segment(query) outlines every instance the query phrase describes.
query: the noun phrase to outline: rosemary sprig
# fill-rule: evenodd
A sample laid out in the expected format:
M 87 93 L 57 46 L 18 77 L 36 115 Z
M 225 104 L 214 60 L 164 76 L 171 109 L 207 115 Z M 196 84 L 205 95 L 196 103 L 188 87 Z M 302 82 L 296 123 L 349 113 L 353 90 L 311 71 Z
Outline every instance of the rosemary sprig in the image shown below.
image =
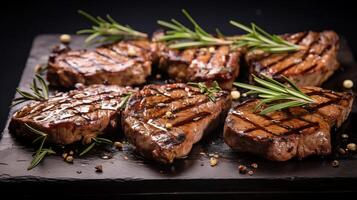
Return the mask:
M 167 42 L 169 43 L 168 47 L 170 48 L 179 49 L 195 47 L 207 46 L 222 45 L 230 45 L 235 48 L 240 47 L 246 47 L 249 49 L 260 49 L 266 52 L 275 53 L 290 51 L 296 51 L 303 48 L 299 46 L 289 42 L 276 35 L 273 35 L 268 33 L 253 23 L 252 23 L 250 28 L 242 24 L 235 21 L 229 21 L 232 25 L 241 29 L 249 33 L 245 35 L 232 37 L 225 37 L 217 28 L 216 30 L 218 37 L 216 37 L 208 33 L 200 27 L 196 21 L 190 16 L 186 10 L 181 10 L 186 17 L 193 25 L 194 29 L 192 30 L 185 26 L 181 23 L 174 19 L 169 22 L 159 20 L 158 24 L 164 27 L 169 29 L 165 34 L 157 40 Z
M 120 109 L 124 109 L 127 104 L 128 101 L 132 94 L 133 93 L 129 93 L 125 95 L 121 101 L 118 107 Z
M 32 143 L 34 144 L 40 141 L 40 146 L 37 150 L 30 164 L 27 169 L 30 170 L 34 168 L 44 159 L 46 155 L 54 154 L 57 153 L 50 148 L 43 148 L 45 142 L 47 138 L 47 134 L 34 128 L 29 125 L 25 123 L 26 128 L 30 130 L 33 133 L 37 134 L 38 136 Z
M 219 85 L 217 81 L 214 81 L 211 87 L 207 87 L 205 83 L 201 82 L 197 83 L 191 82 L 189 82 L 186 84 L 199 88 L 201 93 L 207 95 L 209 99 L 213 102 L 217 101 L 216 100 L 215 94 L 220 91 L 222 90 Z
M 107 144 L 111 145 L 114 143 L 110 140 L 105 138 L 98 137 L 94 137 L 96 138 L 92 138 L 92 143 L 87 146 L 79 155 L 80 156 L 82 156 L 92 150 L 96 145 Z
M 223 39 L 217 38 L 208 33 L 200 27 L 196 21 L 191 17 L 187 11 L 183 9 L 182 11 L 186 18 L 191 22 L 194 27 L 194 31 L 185 26 L 181 23 L 174 19 L 171 19 L 171 22 L 162 21 L 162 20 L 157 21 L 158 24 L 162 26 L 170 29 L 166 34 L 159 38 L 159 42 L 160 41 L 170 42 L 169 48 L 179 49 L 191 47 L 209 46 L 216 45 L 227 45 L 232 43 L 231 41 L 227 41 Z
M 232 25 L 241 29 L 247 32 L 248 34 L 240 36 L 233 38 L 233 47 L 246 47 L 250 49 L 259 49 L 271 53 L 277 53 L 281 52 L 296 51 L 302 48 L 302 47 L 289 42 L 283 39 L 279 36 L 270 34 L 255 24 L 251 22 L 251 28 L 248 27 L 236 21 L 229 21 Z
M 243 83 L 237 83 L 239 82 L 232 83 L 236 86 L 250 90 L 247 94 L 255 94 L 262 100 L 256 107 L 256 109 L 260 109 L 264 105 L 268 106 L 259 113 L 265 115 L 271 112 L 288 108 L 306 105 L 314 103 L 314 100 L 310 97 L 302 92 L 293 82 L 284 76 L 282 77 L 287 81 L 287 86 L 269 77 L 261 74 L 262 78 L 253 75 L 254 79 L 260 86 L 256 86 Z
M 116 21 L 109 15 L 106 16 L 107 19 L 103 19 L 102 17 L 94 17 L 87 13 L 79 9 L 78 13 L 82 15 L 89 20 L 95 24 L 89 29 L 84 29 L 77 32 L 77 34 L 91 34 L 85 39 L 86 44 L 113 42 L 121 40 L 128 38 L 148 38 L 146 33 L 139 32 L 135 30 L 128 26 L 121 25 Z
M 31 92 L 27 92 L 18 88 L 16 89 L 17 93 L 22 97 L 15 98 L 11 106 L 12 107 L 21 103 L 32 100 L 37 101 L 42 101 L 48 99 L 49 95 L 49 91 L 48 86 L 45 80 L 38 74 L 36 74 L 35 77 L 30 85 Z

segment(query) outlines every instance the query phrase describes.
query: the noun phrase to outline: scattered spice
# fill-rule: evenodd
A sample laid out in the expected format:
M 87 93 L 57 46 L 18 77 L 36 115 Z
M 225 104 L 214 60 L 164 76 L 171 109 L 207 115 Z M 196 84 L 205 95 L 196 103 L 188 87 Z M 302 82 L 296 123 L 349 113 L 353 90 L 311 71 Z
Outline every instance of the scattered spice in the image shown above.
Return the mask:
M 239 173 L 244 174 L 248 173 L 247 172 L 247 167 L 243 165 L 239 165 L 238 169 L 239 171 Z
M 74 154 L 75 153 L 71 150 L 69 153 L 69 155 L 73 156 Z
M 348 143 L 350 144 L 346 144 L 348 145 L 346 146 L 349 151 L 356 151 L 357 147 L 355 143 Z
M 258 164 L 256 163 L 252 163 L 251 166 L 252 168 L 257 169 L 258 168 Z
M 123 159 L 128 160 L 128 157 L 126 156 L 123 157 L 125 158 Z
M 104 172 L 103 171 L 103 169 L 102 165 L 97 165 L 95 168 L 95 172 L 100 173 Z
M 76 171 L 77 174 L 81 174 L 83 172 L 81 171 Z
M 123 148 L 123 144 L 121 142 L 117 141 L 113 143 L 115 144 L 114 145 L 118 150 L 122 150 Z
M 233 100 L 235 100 L 239 99 L 241 95 L 239 91 L 231 91 L 231 96 Z
M 171 123 L 166 123 L 165 126 L 167 129 L 171 129 L 173 127 Z
M 343 134 L 342 133 L 341 138 L 346 139 L 350 138 L 349 137 L 349 135 L 347 134 Z
M 335 167 L 339 167 L 340 164 L 338 160 L 334 160 L 332 163 L 332 166 Z
M 352 80 L 346 79 L 348 80 L 344 80 L 343 85 L 343 87 L 347 89 L 351 89 L 353 86 L 354 85 Z
M 62 155 L 63 159 L 67 159 L 65 158 L 69 155 L 67 153 L 63 153 Z
M 253 169 L 252 171 L 251 169 L 249 172 L 248 170 L 248 175 L 252 176 L 254 173 Z
M 66 162 L 69 163 L 73 163 L 74 158 L 72 157 L 74 156 L 67 156 L 65 159 Z
M 71 36 L 67 34 L 64 34 L 60 35 L 60 42 L 64 44 L 69 44 L 71 41 Z
M 217 165 L 218 164 L 218 160 L 214 157 L 211 157 L 210 160 L 210 165 L 213 167 Z
M 198 154 L 205 156 L 206 156 L 206 153 L 205 152 L 201 152 Z
M 161 77 L 161 74 L 156 74 L 156 79 L 161 79 L 162 75 Z
M 167 111 L 165 114 L 166 117 L 168 118 L 172 118 L 173 114 L 171 111 Z

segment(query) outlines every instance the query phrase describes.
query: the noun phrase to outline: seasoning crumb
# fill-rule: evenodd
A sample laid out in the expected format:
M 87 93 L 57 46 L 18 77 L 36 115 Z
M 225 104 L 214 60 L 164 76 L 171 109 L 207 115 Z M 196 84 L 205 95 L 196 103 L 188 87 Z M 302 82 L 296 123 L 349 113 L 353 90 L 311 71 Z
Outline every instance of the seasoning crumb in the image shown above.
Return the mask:
M 167 129 L 171 129 L 172 128 L 172 124 L 170 123 L 166 123 L 165 126 Z
M 356 151 L 357 148 L 355 143 L 348 143 L 350 144 L 346 144 L 348 145 L 346 146 L 349 151 Z
M 165 114 L 165 115 L 167 118 L 171 118 L 173 114 L 171 111 L 167 111 Z
M 239 171 L 239 173 L 243 174 L 247 173 L 247 167 L 243 165 L 239 165 L 238 169 Z
M 126 156 L 123 157 L 125 158 L 123 159 L 128 160 L 128 157 Z
M 65 159 L 66 162 L 69 163 L 73 163 L 74 158 L 72 157 L 74 156 L 67 156 Z
M 64 34 L 60 35 L 60 42 L 64 44 L 67 44 L 71 42 L 71 36 L 67 34 Z
M 240 98 L 240 96 L 241 96 L 239 91 L 231 91 L 231 96 L 233 100 L 236 100 Z
M 113 143 L 115 144 L 114 145 L 118 150 L 122 150 L 123 148 L 123 144 L 121 142 L 117 141 Z
M 156 74 L 156 79 L 161 79 L 162 78 L 161 74 Z
M 205 156 L 206 156 L 206 153 L 205 152 L 201 152 L 198 154 Z
M 244 93 L 243 92 L 242 97 L 247 97 L 247 95 L 248 94 Z
M 202 166 L 204 166 L 204 163 L 199 164 Z
M 353 82 L 354 81 L 350 80 L 346 79 L 348 80 L 344 80 L 343 85 L 343 87 L 347 89 L 351 89 L 353 86 Z
M 97 165 L 95 168 L 95 172 L 100 173 L 104 172 L 103 171 L 103 169 L 102 165 Z
M 67 153 L 63 153 L 62 156 L 65 160 L 68 155 Z
M 74 152 L 71 150 L 69 153 L 69 155 L 72 155 L 73 157 Z
M 339 167 L 340 164 L 338 160 L 334 160 L 332 163 L 332 166 L 335 167 Z
M 81 171 L 76 171 L 77 174 L 81 174 L 83 172 Z
M 249 172 L 248 170 L 248 175 L 252 176 L 254 173 L 253 169 L 252 171 L 251 169 Z
M 252 168 L 257 169 L 258 168 L 258 164 L 256 163 L 252 163 L 251 166 Z
M 342 133 L 341 138 L 346 139 L 350 138 L 349 137 L 349 135 L 347 134 L 343 134 Z
M 217 165 L 218 164 L 218 160 L 214 157 L 211 157 L 210 160 L 210 165 L 213 167 Z

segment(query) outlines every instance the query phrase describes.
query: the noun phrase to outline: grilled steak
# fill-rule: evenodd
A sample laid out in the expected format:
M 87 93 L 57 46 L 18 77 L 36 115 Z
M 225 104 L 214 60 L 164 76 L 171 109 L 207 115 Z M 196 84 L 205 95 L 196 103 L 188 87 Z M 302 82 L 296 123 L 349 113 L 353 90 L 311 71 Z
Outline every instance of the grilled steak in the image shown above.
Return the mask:
M 28 130 L 25 124 L 44 132 L 48 135 L 47 141 L 51 143 L 60 144 L 70 144 L 74 142 L 82 140 L 82 142 L 86 144 L 91 142 L 91 138 L 101 134 L 107 133 L 112 131 L 119 130 L 120 118 L 120 110 L 122 106 L 121 102 L 125 99 L 124 96 L 133 91 L 133 89 L 116 86 L 93 85 L 85 88 L 75 90 L 65 93 L 58 93 L 51 97 L 46 101 L 29 103 L 14 114 L 10 123 L 9 128 L 11 132 L 20 137 L 31 141 L 38 136 Z
M 339 68 L 339 64 L 337 60 L 337 54 L 339 47 L 339 37 L 335 32 L 331 31 L 315 32 L 310 31 L 308 32 L 283 35 L 283 38 L 291 42 L 305 47 L 305 49 L 295 52 L 276 54 L 270 54 L 252 50 L 246 54 L 245 58 L 250 68 L 250 72 L 257 75 L 261 73 L 265 74 L 278 80 L 281 79 L 281 74 L 289 78 L 299 86 L 320 86 L 325 81 Z
M 142 84 L 146 82 L 146 77 L 150 75 L 152 62 L 154 56 L 151 50 L 151 43 L 146 40 L 138 40 L 136 41 L 123 41 L 116 43 L 99 47 L 93 50 L 71 50 L 64 48 L 57 48 L 50 57 L 47 78 L 51 85 L 64 87 L 68 88 L 72 87 L 77 83 L 81 83 L 85 85 L 98 84 L 105 84 L 127 86 Z
M 247 152 L 263 156 L 271 160 L 280 161 L 285 161 L 294 157 L 303 158 L 312 155 L 328 155 L 331 151 L 331 141 L 330 130 L 333 126 L 338 128 L 348 116 L 352 106 L 353 98 L 351 94 L 345 93 L 338 93 L 315 87 L 304 87 L 303 91 L 315 100 L 317 103 L 307 107 L 295 107 L 280 111 L 273 112 L 267 115 L 261 115 L 253 111 L 260 100 L 249 100 L 233 108 L 229 113 L 225 123 L 224 134 L 224 140 L 230 147 L 241 152 Z
M 150 85 L 146 86 L 139 92 L 132 96 L 125 111 L 122 116 L 122 123 L 125 134 L 129 140 L 143 156 L 156 160 L 162 163 L 172 163 L 174 159 L 185 156 L 190 152 L 192 145 L 199 141 L 203 135 L 215 129 L 226 115 L 231 104 L 230 95 L 225 91 L 219 91 L 213 95 L 217 98 L 214 102 L 209 99 L 207 95 L 201 93 L 199 89 L 182 83 L 177 84 L 157 85 Z
M 239 64 L 241 52 L 238 50 L 233 50 L 227 46 L 213 47 L 206 48 L 200 48 L 186 49 L 182 51 L 162 48 L 159 53 L 159 67 L 168 73 L 169 76 L 180 82 L 203 82 L 212 83 L 215 79 L 223 89 L 230 89 L 234 80 L 235 80 L 239 73 Z

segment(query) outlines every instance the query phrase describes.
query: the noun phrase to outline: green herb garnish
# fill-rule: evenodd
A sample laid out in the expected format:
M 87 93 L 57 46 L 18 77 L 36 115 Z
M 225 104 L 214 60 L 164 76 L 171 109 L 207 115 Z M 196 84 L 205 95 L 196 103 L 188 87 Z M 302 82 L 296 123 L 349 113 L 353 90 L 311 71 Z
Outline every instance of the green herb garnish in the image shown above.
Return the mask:
M 109 15 L 106 16 L 107 19 L 103 19 L 102 17 L 94 17 L 87 13 L 79 9 L 78 13 L 82 15 L 91 21 L 94 25 L 89 29 L 84 29 L 77 32 L 77 34 L 91 34 L 85 39 L 86 44 L 113 42 L 119 41 L 128 38 L 148 38 L 146 33 L 139 32 L 135 30 L 128 26 L 121 25 L 116 21 Z
M 228 45 L 232 43 L 231 41 L 227 41 L 223 39 L 217 38 L 208 33 L 200 27 L 196 21 L 192 18 L 186 10 L 182 10 L 183 13 L 192 24 L 194 27 L 194 31 L 185 26 L 181 23 L 174 19 L 171 20 L 171 22 L 168 22 L 160 20 L 159 19 L 158 24 L 162 26 L 170 29 L 166 34 L 159 38 L 159 42 L 160 41 L 172 42 L 169 44 L 169 48 L 179 49 L 193 47 L 207 46 L 218 45 Z
M 27 92 L 18 88 L 16 89 L 17 93 L 22 97 L 15 98 L 11 106 L 12 107 L 14 106 L 30 100 L 39 101 L 47 100 L 49 96 L 49 91 L 48 86 L 45 80 L 38 74 L 36 74 L 35 77 L 30 85 L 31 92 Z
M 27 124 L 25 124 L 26 128 L 30 130 L 33 133 L 37 134 L 38 136 L 32 143 L 34 144 L 40 141 L 40 146 L 37 150 L 28 168 L 26 169 L 30 170 L 34 168 L 44 159 L 46 155 L 54 154 L 57 153 L 50 148 L 43 148 L 45 142 L 47 138 L 47 134 L 34 128 Z
M 192 18 L 186 10 L 182 10 L 183 13 L 189 21 L 190 21 L 194 28 L 193 30 L 185 26 L 181 23 L 174 19 L 170 22 L 159 20 L 158 24 L 164 27 L 169 29 L 165 34 L 158 39 L 160 41 L 169 42 L 168 48 L 179 49 L 198 47 L 206 46 L 225 45 L 230 45 L 235 48 L 240 47 L 246 47 L 249 49 L 260 49 L 266 52 L 274 53 L 290 51 L 296 51 L 303 48 L 299 46 L 284 40 L 279 36 L 270 34 L 265 31 L 253 23 L 252 23 L 250 28 L 242 24 L 235 21 L 229 21 L 232 25 L 241 29 L 249 33 L 241 36 L 233 37 L 225 37 L 217 28 L 216 30 L 218 37 L 216 37 L 208 33 L 200 27 L 196 21 Z
M 267 32 L 253 23 L 251 23 L 251 28 L 248 27 L 236 21 L 229 21 L 232 25 L 241 29 L 249 33 L 248 34 L 240 36 L 234 38 L 233 43 L 233 47 L 246 47 L 249 49 L 258 49 L 262 50 L 266 52 L 273 53 L 285 52 L 294 51 L 300 50 L 302 47 L 289 42 L 281 38 L 280 36 L 267 33 Z
M 92 142 L 78 155 L 81 156 L 82 156 L 90 151 L 97 145 L 107 144 L 111 145 L 114 143 L 110 140 L 105 138 L 98 137 L 94 137 L 96 138 L 91 138 Z
M 217 81 L 214 81 L 211 87 L 207 87 L 205 83 L 201 82 L 198 83 L 190 82 L 186 84 L 199 88 L 201 93 L 206 95 L 212 102 L 215 102 L 216 100 L 215 94 L 220 91 L 222 90 L 219 85 Z
M 247 94 L 256 94 L 262 101 L 257 105 L 256 109 L 260 109 L 264 105 L 268 106 L 259 113 L 265 115 L 271 112 L 288 108 L 293 107 L 302 106 L 314 103 L 314 100 L 310 97 L 302 92 L 293 82 L 284 76 L 283 77 L 287 83 L 287 86 L 269 77 L 261 74 L 262 78 L 252 75 L 254 77 L 254 81 L 261 86 L 256 86 L 237 82 L 233 83 L 236 87 L 244 88 L 250 90 Z

